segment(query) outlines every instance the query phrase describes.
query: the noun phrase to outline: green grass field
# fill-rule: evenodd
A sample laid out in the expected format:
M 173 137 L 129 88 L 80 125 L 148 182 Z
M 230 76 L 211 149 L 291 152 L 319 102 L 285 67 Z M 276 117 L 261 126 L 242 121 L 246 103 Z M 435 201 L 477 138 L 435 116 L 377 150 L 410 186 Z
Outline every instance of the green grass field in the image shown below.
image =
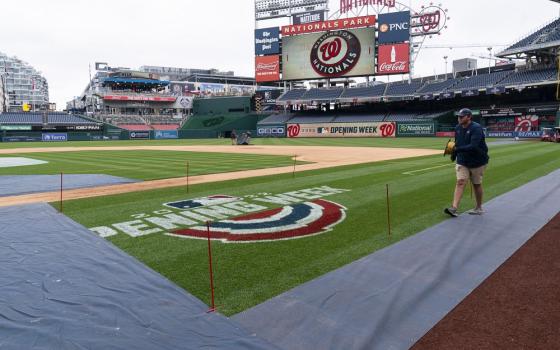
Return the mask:
M 278 138 L 256 138 L 251 140 L 253 145 L 281 145 L 304 146 L 326 146 L 349 147 L 382 147 L 443 149 L 447 139 L 441 138 L 331 138 L 327 139 L 307 138 L 290 139 Z M 0 149 L 47 147 L 99 147 L 122 146 L 165 146 L 170 145 L 174 146 L 181 145 L 231 145 L 231 139 L 205 139 L 159 140 L 136 140 L 132 141 L 128 140 L 118 141 L 77 141 L 54 143 L 45 142 L 41 143 L 18 143 L 0 142 Z M 494 139 L 488 139 L 489 143 Z
M 26 175 L 49 174 L 104 174 L 142 180 L 150 180 L 186 176 L 187 161 L 189 166 L 189 175 L 198 175 L 293 165 L 292 157 L 284 156 L 255 155 L 245 154 L 230 154 L 195 152 L 148 150 L 124 150 L 122 151 L 85 151 L 50 153 L 27 153 L 0 155 L 0 157 L 26 157 L 45 161 L 49 163 L 37 165 L 0 168 L 0 175 Z
M 182 187 L 64 202 L 65 214 L 88 227 L 107 226 L 144 217 L 148 214 L 166 209 L 162 204 L 171 201 L 221 194 L 243 197 L 265 192 L 275 194 L 326 185 L 351 191 L 324 198 L 345 206 L 347 217 L 331 231 L 315 236 L 291 240 L 240 244 L 225 244 L 214 240 L 213 251 L 215 272 L 216 302 L 219 311 L 227 316 L 238 313 L 283 292 L 423 230 L 446 219 L 441 210 L 450 203 L 455 182 L 452 164 L 440 155 L 344 167 L 298 173 L 294 179 L 288 174 L 191 186 L 189 193 Z M 167 236 L 160 232 L 134 238 L 121 233 L 106 239 L 119 247 L 205 302 L 209 304 L 207 241 Z M 485 179 L 486 200 L 492 198 L 560 168 L 560 146 L 548 143 L 521 142 L 516 144 L 491 147 L 491 160 Z M 410 147 L 442 147 L 443 139 L 399 139 Z M 385 184 L 390 184 L 392 219 L 392 237 L 387 236 Z M 397 142 L 381 140 L 336 140 L 339 145 L 385 144 L 396 148 Z M 460 210 L 471 209 L 472 202 L 467 191 Z M 333 144 L 332 140 L 296 140 L 313 144 Z M 293 140 L 262 140 L 262 142 L 293 144 Z M 414 176 L 403 174 L 412 171 Z

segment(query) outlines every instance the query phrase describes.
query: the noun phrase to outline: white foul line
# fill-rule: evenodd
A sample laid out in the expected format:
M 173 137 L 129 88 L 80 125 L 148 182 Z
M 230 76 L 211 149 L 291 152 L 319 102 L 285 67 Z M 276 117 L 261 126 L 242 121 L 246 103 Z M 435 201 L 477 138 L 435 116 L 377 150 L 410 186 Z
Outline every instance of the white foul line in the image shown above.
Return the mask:
M 401 173 L 404 175 L 413 175 L 414 173 L 421 172 L 428 170 L 430 170 L 445 167 L 451 165 L 455 165 L 453 164 L 444 164 L 446 165 L 442 165 L 428 168 L 412 171 Z

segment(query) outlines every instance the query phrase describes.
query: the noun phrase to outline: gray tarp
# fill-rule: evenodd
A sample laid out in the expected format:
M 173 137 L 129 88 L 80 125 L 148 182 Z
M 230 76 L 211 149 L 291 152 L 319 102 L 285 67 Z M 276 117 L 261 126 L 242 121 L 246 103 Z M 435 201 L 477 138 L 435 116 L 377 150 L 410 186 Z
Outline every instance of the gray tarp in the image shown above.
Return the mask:
M 61 175 L 4 175 L 0 177 L 0 197 L 33 193 L 57 191 L 60 190 Z M 63 174 L 63 189 L 70 189 L 90 187 L 137 182 L 136 180 L 107 175 L 97 174 Z
M 298 287 L 233 317 L 240 324 L 283 349 L 295 350 L 300 349 L 408 349 L 503 263 L 531 237 L 560 211 L 560 170 L 490 201 L 485 207 L 488 212 L 483 216 L 463 215 L 459 218 L 447 220 L 414 236 Z
M 208 306 L 80 225 L 60 214 L 47 204 L 32 205 L 0 208 L 0 349 L 167 349 L 269 349 L 274 347 L 242 330 L 231 321 L 216 313 L 206 314 Z

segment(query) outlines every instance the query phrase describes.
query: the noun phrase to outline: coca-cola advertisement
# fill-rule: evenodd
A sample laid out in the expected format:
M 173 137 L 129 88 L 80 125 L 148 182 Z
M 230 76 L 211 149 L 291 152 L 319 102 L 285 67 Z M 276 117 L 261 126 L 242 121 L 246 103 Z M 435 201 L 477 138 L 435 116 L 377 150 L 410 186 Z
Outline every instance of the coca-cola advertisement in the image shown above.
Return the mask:
M 409 72 L 410 68 L 410 52 L 408 43 L 403 43 L 401 44 L 379 45 L 378 62 L 378 68 L 377 73 L 378 75 L 399 74 L 404 74 Z

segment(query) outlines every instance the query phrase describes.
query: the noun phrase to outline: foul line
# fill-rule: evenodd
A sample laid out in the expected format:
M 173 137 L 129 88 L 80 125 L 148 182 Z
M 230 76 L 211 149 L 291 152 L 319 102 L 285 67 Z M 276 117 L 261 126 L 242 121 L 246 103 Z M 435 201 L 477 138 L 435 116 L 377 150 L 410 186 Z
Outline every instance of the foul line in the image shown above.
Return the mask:
M 414 173 L 421 172 L 428 170 L 430 170 L 445 167 L 451 165 L 455 165 L 453 164 L 446 164 L 444 165 L 443 165 L 427 168 L 422 169 L 413 171 L 405 172 L 401 174 L 406 175 L 413 175 Z

